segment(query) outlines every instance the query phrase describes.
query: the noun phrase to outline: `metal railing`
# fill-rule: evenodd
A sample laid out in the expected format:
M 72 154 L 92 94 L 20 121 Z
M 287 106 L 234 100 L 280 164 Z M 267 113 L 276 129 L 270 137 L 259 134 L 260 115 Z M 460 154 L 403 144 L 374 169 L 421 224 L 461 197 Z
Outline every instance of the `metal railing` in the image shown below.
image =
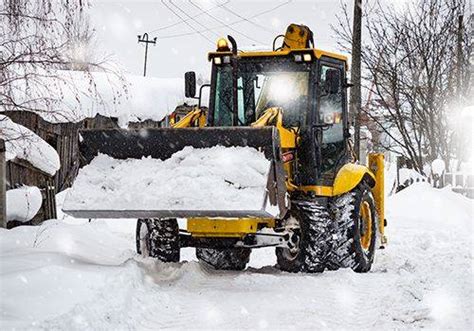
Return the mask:
M 456 172 L 448 172 L 443 175 L 443 186 L 451 185 L 454 192 L 460 193 L 472 199 L 474 198 L 474 174 L 470 173 Z

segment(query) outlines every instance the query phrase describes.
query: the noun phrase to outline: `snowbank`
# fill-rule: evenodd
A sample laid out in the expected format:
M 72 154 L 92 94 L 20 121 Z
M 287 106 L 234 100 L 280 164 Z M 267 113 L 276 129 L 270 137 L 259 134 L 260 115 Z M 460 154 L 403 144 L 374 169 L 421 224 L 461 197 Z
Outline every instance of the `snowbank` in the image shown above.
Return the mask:
M 37 168 L 53 176 L 60 169 L 60 161 L 59 156 L 55 149 L 33 132 L 21 125 L 15 123 L 9 118 L 0 114 L 0 138 L 4 139 L 6 147 L 6 159 L 9 160 L 16 158 L 22 159 L 27 161 Z
M 172 78 L 168 79 L 162 78 L 144 77 L 132 75 L 120 75 L 101 72 L 63 71 L 59 70 L 54 77 L 44 77 L 28 82 L 28 86 L 15 86 L 16 102 L 25 106 L 48 110 L 39 113 L 44 119 L 52 123 L 71 122 L 77 122 L 85 118 L 94 117 L 98 114 L 107 116 L 118 117 L 120 126 L 125 126 L 130 121 L 136 121 L 150 119 L 159 121 L 185 101 L 190 105 L 196 102 L 184 98 L 184 80 L 180 78 Z M 46 103 L 44 97 L 49 99 Z
M 456 230 L 460 230 L 463 237 L 472 237 L 474 210 L 474 201 L 452 191 L 450 187 L 446 187 L 442 189 L 434 189 L 426 181 L 413 184 L 391 197 L 387 202 L 388 218 L 400 219 L 402 223 L 396 225 L 397 229 L 400 224 L 404 226 L 414 221 L 421 226 L 425 227 L 426 231 L 438 230 L 440 228 L 447 228 Z
M 117 160 L 105 155 L 100 155 L 80 171 L 64 206 L 64 210 L 221 210 L 262 210 L 270 162 L 257 149 L 242 147 L 227 147 L 218 146 L 210 148 L 198 149 L 188 146 L 165 161 L 150 158 Z
M 26 222 L 31 220 L 38 212 L 41 207 L 42 203 L 42 196 L 41 192 L 38 187 L 32 186 L 24 186 L 17 189 L 8 190 L 6 193 L 6 203 L 7 221 L 17 221 Z
M 103 223 L 75 225 L 65 225 L 58 221 L 48 221 L 39 226 L 22 226 L 10 230 L 0 229 L 0 325 L 2 330 L 21 329 L 38 329 L 38 323 L 71 311 L 76 305 L 93 299 L 100 289 L 114 273 L 120 273 L 120 268 L 115 268 L 132 256 L 133 240 L 122 238 L 116 234 Z M 72 326 L 65 326 L 60 329 L 78 329 Z

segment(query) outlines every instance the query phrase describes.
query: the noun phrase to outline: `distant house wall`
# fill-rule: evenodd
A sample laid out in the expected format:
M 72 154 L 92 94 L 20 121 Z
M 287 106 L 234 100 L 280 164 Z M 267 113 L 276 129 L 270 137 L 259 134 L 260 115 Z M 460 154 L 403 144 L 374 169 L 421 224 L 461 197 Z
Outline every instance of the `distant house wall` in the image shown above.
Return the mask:
M 103 116 L 99 114 L 92 118 L 87 118 L 82 121 L 81 128 L 86 129 L 110 129 L 119 128 L 118 122 L 118 118 L 108 117 Z
M 128 124 L 128 128 L 133 129 L 152 128 L 159 128 L 164 126 L 162 121 L 144 120 L 146 121 L 136 122 L 131 122 Z

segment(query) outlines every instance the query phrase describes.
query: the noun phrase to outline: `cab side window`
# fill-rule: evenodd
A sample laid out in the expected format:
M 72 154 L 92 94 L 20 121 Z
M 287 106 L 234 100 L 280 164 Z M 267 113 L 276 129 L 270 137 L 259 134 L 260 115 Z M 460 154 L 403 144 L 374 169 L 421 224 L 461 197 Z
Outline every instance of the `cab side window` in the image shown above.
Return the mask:
M 342 84 L 343 76 L 342 69 L 335 66 L 322 64 L 320 72 L 319 97 L 318 122 L 324 127 L 320 144 L 322 173 L 327 172 L 333 169 L 341 159 L 345 152 L 344 137 L 343 103 L 344 99 Z

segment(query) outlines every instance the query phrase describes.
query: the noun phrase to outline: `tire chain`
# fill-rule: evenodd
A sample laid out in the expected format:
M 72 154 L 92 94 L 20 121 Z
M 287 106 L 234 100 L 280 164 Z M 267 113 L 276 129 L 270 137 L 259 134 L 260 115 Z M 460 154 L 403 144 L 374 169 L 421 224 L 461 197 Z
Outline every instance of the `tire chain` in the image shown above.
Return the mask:
M 306 268 L 309 272 L 318 269 L 321 265 L 325 265 L 331 249 L 331 243 L 333 236 L 331 230 L 331 223 L 333 223 L 327 208 L 323 206 L 319 203 L 313 200 L 297 200 L 292 202 L 296 207 L 299 210 L 304 213 L 305 217 L 309 220 L 308 225 L 311 232 L 318 234 L 318 236 L 312 240 L 311 245 L 306 249 L 309 253 L 306 257 L 305 262 Z

